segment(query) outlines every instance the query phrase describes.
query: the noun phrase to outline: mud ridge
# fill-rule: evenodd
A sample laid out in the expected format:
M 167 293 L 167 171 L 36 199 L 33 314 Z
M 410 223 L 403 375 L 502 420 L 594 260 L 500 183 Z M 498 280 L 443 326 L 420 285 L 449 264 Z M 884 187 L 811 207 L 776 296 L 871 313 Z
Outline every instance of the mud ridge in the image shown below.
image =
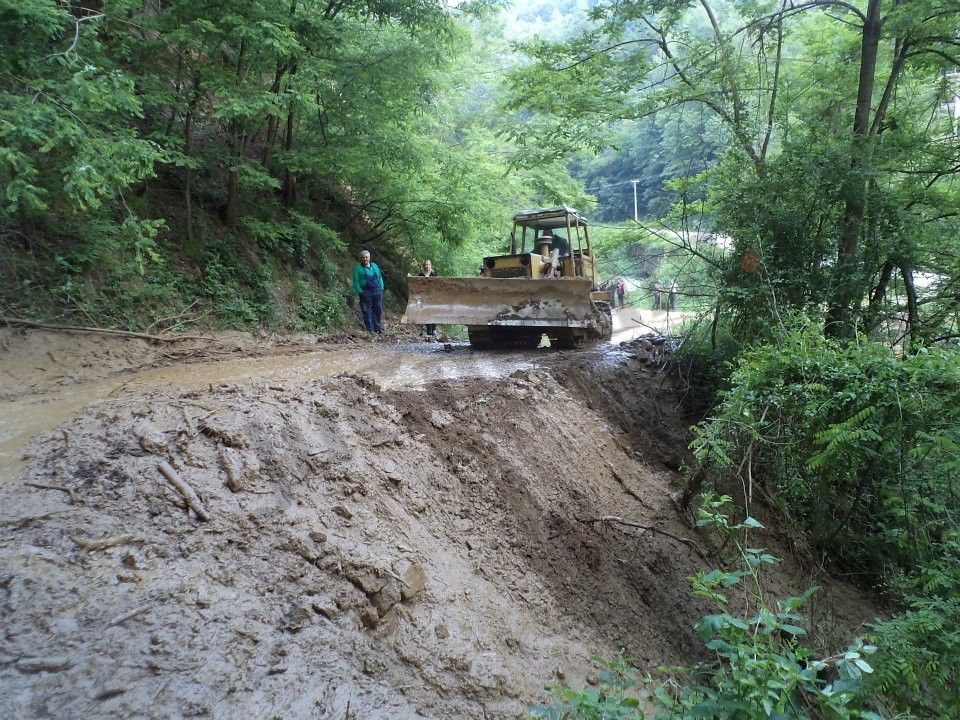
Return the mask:
M 691 546 L 699 541 L 673 506 L 686 439 L 675 396 L 649 359 L 635 348 L 549 357 L 506 378 L 437 382 L 425 390 L 385 390 L 370 376 L 349 374 L 308 382 L 223 384 L 187 391 L 169 388 L 99 401 L 29 444 L 25 467 L 0 490 L 0 717 L 75 718 L 519 718 L 550 684 L 597 682 L 592 657 L 626 651 L 642 669 L 695 660 L 701 651 L 691 629 L 705 607 L 690 598 L 684 578 L 705 564 Z M 655 526 L 691 543 L 595 521 L 611 514 Z

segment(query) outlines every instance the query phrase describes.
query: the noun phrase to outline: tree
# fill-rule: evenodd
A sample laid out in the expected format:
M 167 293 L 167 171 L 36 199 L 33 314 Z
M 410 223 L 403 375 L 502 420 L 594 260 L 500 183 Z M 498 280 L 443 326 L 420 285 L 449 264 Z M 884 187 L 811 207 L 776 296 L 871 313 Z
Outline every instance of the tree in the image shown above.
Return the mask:
M 537 112 L 536 131 L 548 137 L 551 151 L 561 156 L 575 147 L 602 148 L 607 138 L 603 128 L 614 122 L 691 104 L 707 107 L 728 131 L 727 171 L 709 179 L 712 201 L 704 209 L 722 216 L 725 224 L 716 227 L 735 238 L 735 250 L 726 278 L 733 313 L 757 315 L 758 293 L 766 297 L 765 323 L 775 316 L 776 263 L 806 239 L 783 222 L 756 222 L 757 202 L 773 209 L 778 199 L 768 192 L 771 171 L 812 186 L 798 193 L 804 204 L 793 206 L 801 219 L 809 210 L 820 217 L 814 247 L 800 254 L 816 260 L 807 270 L 809 292 L 784 298 L 810 313 L 826 300 L 825 324 L 829 332 L 845 336 L 859 328 L 877 327 L 900 311 L 898 306 L 884 307 L 894 269 L 900 273 L 907 295 L 905 307 L 912 336 L 920 341 L 936 312 L 921 318 L 922 299 L 915 297 L 913 274 L 919 269 L 941 273 L 949 267 L 922 267 L 917 244 L 904 237 L 902 232 L 922 225 L 927 232 L 953 217 L 944 200 L 954 198 L 957 156 L 944 147 L 954 131 L 943 109 L 943 71 L 958 64 L 955 51 L 960 34 L 960 4 L 932 5 L 922 0 L 898 3 L 869 0 L 865 7 L 833 0 L 768 5 L 738 4 L 718 11 L 709 1 L 656 3 L 619 0 L 595 7 L 592 26 L 570 42 L 535 41 L 526 47 L 535 62 L 514 75 L 512 106 Z M 827 182 L 815 188 L 798 169 L 804 158 L 781 159 L 784 152 L 799 153 L 811 146 L 818 150 L 806 158 L 818 164 L 811 174 Z M 813 26 L 830 32 L 832 41 L 813 48 L 802 37 Z M 740 257 L 754 253 L 763 261 L 756 276 L 738 271 Z M 809 76 L 829 76 L 829 93 L 811 87 Z M 825 232 L 833 237 L 829 252 L 818 252 Z M 743 200 L 746 186 L 759 198 Z M 809 73 L 799 63 L 815 62 L 819 61 Z M 940 316 L 947 299 L 941 297 L 936 304 Z
M 6 101 L 0 113 L 0 179 L 6 199 L 0 222 L 0 241 L 22 260 L 5 280 L 26 276 L 38 299 L 48 287 L 69 312 L 101 313 L 122 323 L 150 323 L 146 301 L 172 302 L 192 291 L 209 300 L 230 323 L 275 322 L 277 272 L 312 272 L 290 284 L 313 281 L 322 293 L 336 292 L 338 276 L 333 256 L 362 243 L 379 247 L 399 289 L 410 261 L 427 253 L 444 259 L 444 271 L 466 271 L 498 237 L 513 211 L 540 194 L 558 203 L 583 194 L 560 165 L 511 173 L 512 148 L 496 136 L 502 117 L 484 110 L 493 89 L 476 87 L 475 78 L 489 72 L 497 60 L 481 56 L 492 3 L 481 0 L 452 9 L 437 0 L 388 2 L 292 0 L 278 5 L 256 0 L 171 1 L 157 5 L 124 0 L 102 0 L 93 11 L 78 3 L 32 0 L 0 5 L 0 33 L 17 41 L 0 61 L 0 91 Z M 6 295 L 28 307 L 32 301 L 12 291 Z
M 97 221 L 118 201 L 123 218 L 112 227 L 115 235 L 126 234 L 139 248 L 150 245 L 157 225 L 142 221 L 125 203 L 123 192 L 152 173 L 155 165 L 166 158 L 159 144 L 138 134 L 134 125 L 144 114 L 143 103 L 137 94 L 135 79 L 109 61 L 97 36 L 106 16 L 92 11 L 79 11 L 75 16 L 54 0 L 0 3 L 0 23 L 11 42 L 0 58 L 0 185 L 3 189 L 0 225 L 8 233 L 15 225 L 26 239 L 32 234 L 41 215 L 67 222 L 78 213 Z

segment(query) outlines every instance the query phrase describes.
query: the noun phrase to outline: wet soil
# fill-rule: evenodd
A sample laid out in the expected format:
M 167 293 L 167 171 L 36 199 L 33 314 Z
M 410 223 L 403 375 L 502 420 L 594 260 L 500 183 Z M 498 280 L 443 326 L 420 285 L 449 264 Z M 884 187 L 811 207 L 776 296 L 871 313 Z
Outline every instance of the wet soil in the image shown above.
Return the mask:
M 373 341 L 361 336 L 270 338 L 231 335 L 172 349 L 135 340 L 8 331 L 0 337 L 0 399 L 2 403 L 0 512 L 0 718 L 519 718 L 555 682 L 580 685 L 597 680 L 593 657 L 627 652 L 645 671 L 701 657 L 692 625 L 707 608 L 689 595 L 685 577 L 710 564 L 699 538 L 675 507 L 689 424 L 662 367 L 660 347 L 644 341 L 577 352 L 474 353 L 463 343 L 423 343 L 410 334 Z M 828 583 L 821 611 L 842 628 L 854 628 L 870 611 L 860 595 L 840 583 Z M 797 592 L 810 580 L 792 560 L 777 581 L 782 590 Z M 629 529 L 602 518 L 623 517 L 652 529 Z

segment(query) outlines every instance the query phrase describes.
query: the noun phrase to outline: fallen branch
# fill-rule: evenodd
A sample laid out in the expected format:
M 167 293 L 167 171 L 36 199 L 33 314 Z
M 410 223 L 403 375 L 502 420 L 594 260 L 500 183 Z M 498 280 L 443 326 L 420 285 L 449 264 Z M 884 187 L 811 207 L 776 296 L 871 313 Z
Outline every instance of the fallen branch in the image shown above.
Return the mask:
M 144 330 L 148 333 L 158 325 L 182 318 L 199 302 L 196 300 L 189 305 L 179 314 L 168 317 L 157 319 Z
M 68 494 L 71 504 L 75 501 L 74 491 L 70 488 L 64 486 L 45 484 L 30 482 L 23 482 L 25 486 L 41 489 L 61 491 Z
M 98 539 L 93 539 L 71 536 L 71 540 L 76 544 L 82 548 L 89 551 L 106 549 L 120 545 L 135 542 L 136 538 L 132 535 L 128 534 L 114 536 Z
M 127 612 L 121 614 L 115 617 L 104 626 L 104 629 L 119 625 L 149 610 L 153 607 L 152 604 L 146 604 L 135 608 Z
M 46 519 L 53 516 L 67 512 L 70 512 L 74 509 L 66 509 L 64 510 L 59 510 L 37 515 L 6 519 L 0 519 L 0 527 L 10 527 L 14 529 L 19 529 L 35 521 Z
M 654 526 L 646 526 L 636 522 L 626 520 L 618 516 L 601 516 L 601 517 L 589 519 L 577 519 L 585 524 L 606 523 L 612 523 L 645 531 L 665 536 L 688 546 L 695 550 L 701 558 L 708 559 L 700 547 L 691 540 L 677 536 L 664 530 L 659 529 Z
M 35 657 L 19 659 L 15 665 L 16 669 L 24 673 L 55 672 L 68 669 L 73 666 L 73 661 L 69 658 L 65 656 L 55 656 L 51 657 Z
M 60 330 L 103 334 L 142 339 L 157 343 L 190 340 L 214 340 L 209 336 L 190 336 L 186 335 L 172 336 L 157 335 L 136 332 L 95 327 L 64 325 L 38 322 L 20 318 L 0 316 L 0 323 L 10 326 L 18 326 L 46 330 Z
M 194 489 L 186 482 L 182 480 L 170 464 L 163 460 L 158 466 L 159 471 L 177 490 L 184 498 L 189 506 L 200 520 L 207 521 L 210 517 Z
M 228 454 L 224 445 L 220 444 L 218 447 L 218 456 L 222 466 L 227 476 L 227 487 L 234 493 L 239 492 L 243 490 L 243 483 L 237 470 Z

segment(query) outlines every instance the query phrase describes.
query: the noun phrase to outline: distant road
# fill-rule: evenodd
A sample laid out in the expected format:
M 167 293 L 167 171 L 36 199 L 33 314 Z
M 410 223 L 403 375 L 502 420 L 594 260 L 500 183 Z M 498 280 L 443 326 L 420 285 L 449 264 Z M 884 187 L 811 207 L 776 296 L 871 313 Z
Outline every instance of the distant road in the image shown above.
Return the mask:
M 696 314 L 691 312 L 679 311 L 641 309 L 635 307 L 627 307 L 623 309 L 614 309 L 613 315 L 614 325 L 612 342 L 627 342 L 637 337 L 655 332 L 661 334 L 668 335 L 678 332 L 684 321 Z

